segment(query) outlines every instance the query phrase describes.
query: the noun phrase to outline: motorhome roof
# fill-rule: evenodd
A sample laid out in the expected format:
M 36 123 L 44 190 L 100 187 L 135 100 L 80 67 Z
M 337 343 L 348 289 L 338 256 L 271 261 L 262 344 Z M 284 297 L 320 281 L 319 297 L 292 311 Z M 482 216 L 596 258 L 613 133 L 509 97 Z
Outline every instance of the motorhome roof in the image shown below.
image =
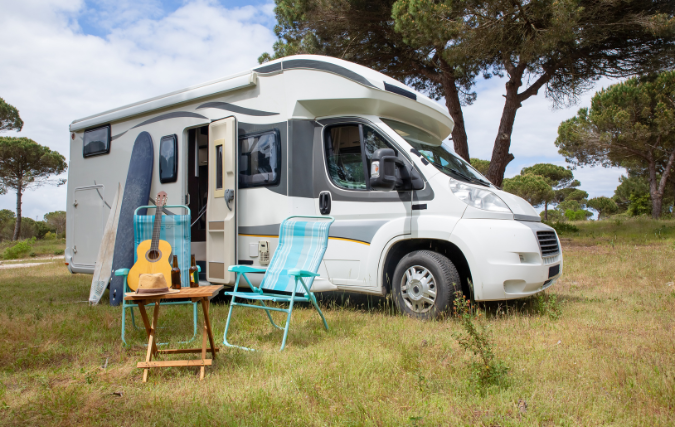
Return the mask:
M 76 131 L 107 123 L 125 119 L 155 110 L 222 93 L 257 85 L 258 75 L 263 76 L 282 73 L 287 70 L 296 69 L 314 70 L 336 74 L 364 86 L 397 94 L 411 99 L 431 108 L 442 115 L 444 127 L 451 130 L 454 124 L 445 108 L 422 94 L 379 72 L 357 64 L 335 58 L 316 55 L 296 55 L 272 61 L 250 70 L 176 91 L 127 105 L 73 121 L 70 127 L 70 131 Z

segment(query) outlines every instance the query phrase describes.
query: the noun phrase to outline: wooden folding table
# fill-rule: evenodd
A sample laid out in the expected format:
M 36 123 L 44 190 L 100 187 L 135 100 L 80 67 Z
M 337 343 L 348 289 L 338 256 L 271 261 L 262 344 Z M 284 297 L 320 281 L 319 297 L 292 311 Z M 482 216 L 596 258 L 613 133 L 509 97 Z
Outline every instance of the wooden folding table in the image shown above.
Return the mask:
M 215 347 L 209 314 L 210 301 L 223 289 L 223 285 L 211 285 L 194 288 L 181 288 L 180 292 L 158 296 L 150 296 L 139 294 L 127 294 L 124 299 L 130 301 L 135 301 L 138 305 L 148 337 L 148 347 L 145 361 L 137 364 L 137 368 L 144 368 L 143 382 L 147 382 L 149 368 L 154 368 L 180 366 L 200 366 L 200 380 L 204 379 L 205 366 L 210 366 L 219 349 Z M 193 303 L 201 301 L 204 317 L 204 328 L 201 348 L 185 349 L 168 349 L 158 350 L 156 344 L 156 334 L 160 304 L 160 300 L 171 300 L 174 299 L 191 299 Z M 153 355 L 156 359 L 159 354 L 181 354 L 184 353 L 201 353 L 201 359 L 187 360 L 152 361 Z M 151 324 L 144 306 L 155 303 L 152 322 Z M 207 351 L 212 353 L 211 359 L 206 358 Z M 207 338 L 211 347 L 207 349 Z

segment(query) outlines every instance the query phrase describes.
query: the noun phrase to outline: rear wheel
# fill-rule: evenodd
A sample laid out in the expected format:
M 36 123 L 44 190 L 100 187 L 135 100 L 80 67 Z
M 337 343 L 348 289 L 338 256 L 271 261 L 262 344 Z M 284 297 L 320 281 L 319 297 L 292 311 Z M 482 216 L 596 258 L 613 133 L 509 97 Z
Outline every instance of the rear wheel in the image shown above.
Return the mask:
M 409 253 L 400 260 L 395 270 L 393 284 L 394 299 L 400 311 L 412 317 L 422 319 L 431 319 L 436 317 L 447 309 L 455 292 L 461 290 L 460 277 L 453 263 L 446 257 L 436 252 L 424 250 Z

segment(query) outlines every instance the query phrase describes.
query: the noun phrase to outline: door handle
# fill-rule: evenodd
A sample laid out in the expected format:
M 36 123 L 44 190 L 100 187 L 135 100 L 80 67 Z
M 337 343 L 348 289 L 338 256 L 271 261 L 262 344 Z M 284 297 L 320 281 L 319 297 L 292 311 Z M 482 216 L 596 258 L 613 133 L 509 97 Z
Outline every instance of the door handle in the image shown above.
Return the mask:
M 319 206 L 320 212 L 322 215 L 326 215 L 330 214 L 331 210 L 331 196 L 330 192 L 321 192 L 319 198 Z
M 231 208 L 230 204 L 234 199 L 234 190 L 232 189 L 226 189 L 225 192 L 224 196 L 226 204 L 229 210 L 232 211 L 232 206 Z

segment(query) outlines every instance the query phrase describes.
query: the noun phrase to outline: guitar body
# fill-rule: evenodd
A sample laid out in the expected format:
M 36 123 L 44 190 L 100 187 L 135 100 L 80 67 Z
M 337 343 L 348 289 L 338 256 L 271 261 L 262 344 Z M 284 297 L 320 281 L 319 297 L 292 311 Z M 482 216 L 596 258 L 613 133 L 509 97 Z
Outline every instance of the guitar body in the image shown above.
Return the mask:
M 140 243 L 137 248 L 137 261 L 130 270 L 127 279 L 128 286 L 133 291 L 137 291 L 140 274 L 151 274 L 162 273 L 168 286 L 171 287 L 171 272 L 172 268 L 169 261 L 172 251 L 171 245 L 167 242 L 163 240 L 158 241 L 159 258 L 151 260 L 151 248 L 152 240 L 145 240 Z

